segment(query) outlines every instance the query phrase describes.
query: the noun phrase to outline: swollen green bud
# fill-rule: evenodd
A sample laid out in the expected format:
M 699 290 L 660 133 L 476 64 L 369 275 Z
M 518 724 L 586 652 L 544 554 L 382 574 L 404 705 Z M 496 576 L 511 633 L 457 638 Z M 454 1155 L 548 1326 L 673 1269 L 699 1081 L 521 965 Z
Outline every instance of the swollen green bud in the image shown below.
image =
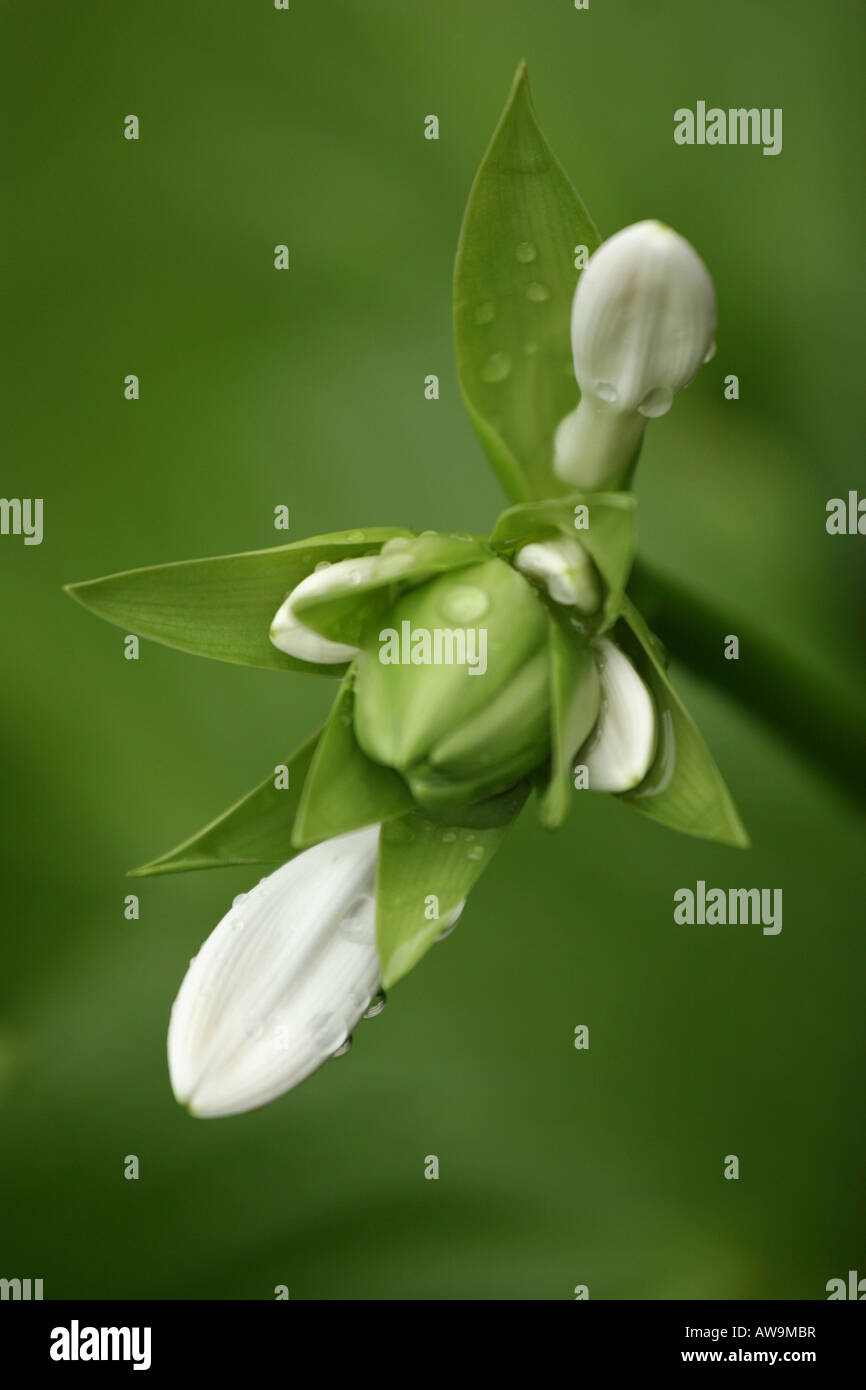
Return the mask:
M 464 805 L 507 789 L 543 762 L 549 755 L 549 685 L 546 610 L 532 586 L 503 560 L 494 558 L 439 576 L 399 597 L 385 614 L 368 623 L 361 640 L 355 691 L 355 732 L 361 748 L 373 760 L 399 770 L 421 805 L 440 807 Z

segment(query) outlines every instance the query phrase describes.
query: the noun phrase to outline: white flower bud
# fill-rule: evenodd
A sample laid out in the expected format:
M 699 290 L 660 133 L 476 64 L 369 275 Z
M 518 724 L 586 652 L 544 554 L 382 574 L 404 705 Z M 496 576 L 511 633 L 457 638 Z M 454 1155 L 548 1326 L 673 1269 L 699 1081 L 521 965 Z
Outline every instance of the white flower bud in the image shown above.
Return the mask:
M 590 488 L 621 485 L 640 444 L 647 419 L 663 415 L 670 409 L 675 393 L 690 383 L 702 363 L 712 357 L 716 318 L 715 292 L 708 270 L 692 246 L 671 229 L 656 221 L 645 221 L 623 229 L 600 246 L 579 279 L 572 310 L 572 344 L 576 376 L 582 392 L 578 409 L 560 423 L 554 446 L 554 467 L 558 476 L 574 485 Z
M 558 604 L 572 606 L 586 614 L 595 612 L 601 603 L 601 592 L 592 562 L 582 545 L 574 538 L 563 537 L 552 540 L 531 543 L 521 548 L 515 559 L 516 569 L 543 583 L 551 599 Z
M 653 701 L 645 684 L 625 655 L 608 639 L 602 637 L 596 645 L 596 656 L 601 686 L 601 712 L 595 728 L 587 743 L 577 756 L 576 764 L 587 767 L 589 789 L 617 794 L 637 786 L 645 777 L 653 761 L 656 742 L 656 719 Z
M 168 1036 L 169 1070 L 175 1097 L 199 1117 L 226 1115 L 257 1108 L 299 1084 L 344 1045 L 380 987 L 375 934 L 375 882 L 379 827 L 373 826 L 316 845 L 266 877 L 249 894 L 236 901 L 191 962 L 172 1010 Z
M 361 586 L 373 582 L 386 582 L 397 578 L 413 565 L 411 554 L 399 552 L 379 555 L 354 557 L 331 563 L 324 562 L 291 591 L 275 615 L 270 630 L 270 640 L 278 649 L 295 658 L 317 663 L 344 663 L 358 655 L 358 648 L 324 638 L 300 620 L 295 611 L 298 599 L 348 593 Z

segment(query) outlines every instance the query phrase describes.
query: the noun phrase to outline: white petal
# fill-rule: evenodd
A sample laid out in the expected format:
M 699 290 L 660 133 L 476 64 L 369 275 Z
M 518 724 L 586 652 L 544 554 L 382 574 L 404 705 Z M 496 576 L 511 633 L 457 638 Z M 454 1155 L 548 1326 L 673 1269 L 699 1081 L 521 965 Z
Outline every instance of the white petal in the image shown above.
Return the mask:
M 601 593 L 592 563 L 583 546 L 574 538 L 562 537 L 551 541 L 531 543 L 521 548 L 516 557 L 515 564 L 517 569 L 544 584 L 550 597 L 559 604 L 573 606 L 583 613 L 593 613 L 601 603 Z
M 572 307 L 572 342 L 575 372 L 582 394 L 577 411 L 560 424 L 554 465 L 558 476 L 578 485 L 595 487 L 618 481 L 640 443 L 645 420 L 667 413 L 675 393 L 688 384 L 712 352 L 716 321 L 715 293 L 708 270 L 692 246 L 671 229 L 655 221 L 645 221 L 623 229 L 599 247 L 579 280 Z
M 602 638 L 596 645 L 597 660 L 601 685 L 601 712 L 593 734 L 578 755 L 576 764 L 587 767 L 589 789 L 605 792 L 622 792 L 637 786 L 647 774 L 654 757 L 656 738 L 656 719 L 654 705 L 648 689 L 628 659 L 610 640 Z
M 320 663 L 339 663 L 351 660 L 358 654 L 358 648 L 324 638 L 300 621 L 294 611 L 295 602 L 300 597 L 347 591 L 363 582 L 375 573 L 379 556 L 360 556 L 336 562 L 311 573 L 292 590 L 276 613 L 270 628 L 270 640 L 278 649 L 295 658 Z
M 285 864 L 232 906 L 190 964 L 172 1010 L 168 1039 L 169 1070 L 175 1097 L 197 1116 L 227 1115 L 256 1108 L 296 1086 L 327 1060 L 353 1031 L 380 985 L 375 936 L 375 881 L 379 826 L 373 826 L 324 842 Z

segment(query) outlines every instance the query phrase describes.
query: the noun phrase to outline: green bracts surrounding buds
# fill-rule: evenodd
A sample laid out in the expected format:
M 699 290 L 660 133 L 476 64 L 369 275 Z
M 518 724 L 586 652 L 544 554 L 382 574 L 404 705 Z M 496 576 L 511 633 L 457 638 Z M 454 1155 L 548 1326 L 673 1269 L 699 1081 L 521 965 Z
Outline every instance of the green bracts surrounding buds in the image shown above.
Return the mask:
M 542 763 L 549 755 L 549 677 L 547 655 L 548 616 L 533 587 L 501 559 L 492 559 L 446 574 L 402 595 L 385 614 L 370 621 L 362 637 L 355 692 L 355 730 L 361 748 L 372 760 L 401 771 L 418 802 L 431 809 L 468 804 L 507 789 Z

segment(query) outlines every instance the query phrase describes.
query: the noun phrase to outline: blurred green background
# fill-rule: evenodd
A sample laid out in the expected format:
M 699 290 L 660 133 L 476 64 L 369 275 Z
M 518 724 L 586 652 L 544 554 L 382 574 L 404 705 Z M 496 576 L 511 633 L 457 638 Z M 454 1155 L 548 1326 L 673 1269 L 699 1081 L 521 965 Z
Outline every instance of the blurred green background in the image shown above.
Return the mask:
M 334 692 L 330 681 L 231 667 L 144 643 L 139 663 L 123 660 L 123 634 L 70 603 L 60 585 L 135 565 L 277 544 L 272 508 L 291 507 L 291 538 L 377 522 L 485 531 L 504 502 L 460 404 L 451 344 L 450 275 L 465 198 L 520 58 L 526 56 L 539 120 L 604 234 L 654 215 L 690 237 L 712 270 L 721 306 L 717 357 L 649 434 L 638 476 L 642 554 L 716 602 L 771 634 L 853 699 L 864 686 L 863 538 L 825 535 L 825 501 L 862 484 L 862 180 L 856 174 L 864 11 L 857 2 L 621 0 L 575 11 L 570 0 L 332 0 L 275 11 L 270 0 L 4 5 L 6 159 L 9 177 L 4 495 L 45 498 L 45 543 L 0 538 L 5 660 L 2 684 L 5 920 L 0 1033 L 0 1276 L 43 1277 L 46 1297 L 267 1298 L 283 1283 L 295 1298 L 570 1298 L 579 1283 L 595 1298 L 824 1298 L 827 1279 L 866 1266 L 863 1195 L 862 820 L 853 803 L 768 729 L 674 666 L 755 841 L 746 855 L 668 833 L 608 798 L 580 798 L 568 825 L 549 836 L 526 810 L 454 932 L 392 996 L 382 1018 L 359 1029 L 353 1052 L 260 1114 L 195 1122 L 172 1101 L 164 1058 L 167 1013 L 190 956 L 252 874 L 236 871 L 130 882 L 124 872 L 190 833 L 255 783 L 320 721 Z M 673 145 L 673 110 L 697 103 L 784 108 L 784 152 Z M 784 931 L 674 926 L 673 891 L 696 883 L 784 889 Z M 290 272 L 273 270 L 273 245 L 290 245 Z M 123 896 L 138 891 L 141 920 L 124 920 Z M 423 399 L 426 373 L 440 374 L 441 400 Z M 722 399 L 726 373 L 740 376 L 740 401 Z M 121 138 L 126 114 L 140 116 L 140 141 Z M 124 401 L 123 378 L 140 375 L 141 400 Z M 123 1180 L 126 1154 L 140 1156 L 140 1181 Z M 422 138 L 427 113 L 440 117 L 439 143 Z M 423 1180 L 425 1155 L 439 1155 L 440 1181 Z M 728 1153 L 740 1156 L 740 1181 L 722 1178 Z M 571 1045 L 578 1023 L 590 1026 L 590 1051 Z

